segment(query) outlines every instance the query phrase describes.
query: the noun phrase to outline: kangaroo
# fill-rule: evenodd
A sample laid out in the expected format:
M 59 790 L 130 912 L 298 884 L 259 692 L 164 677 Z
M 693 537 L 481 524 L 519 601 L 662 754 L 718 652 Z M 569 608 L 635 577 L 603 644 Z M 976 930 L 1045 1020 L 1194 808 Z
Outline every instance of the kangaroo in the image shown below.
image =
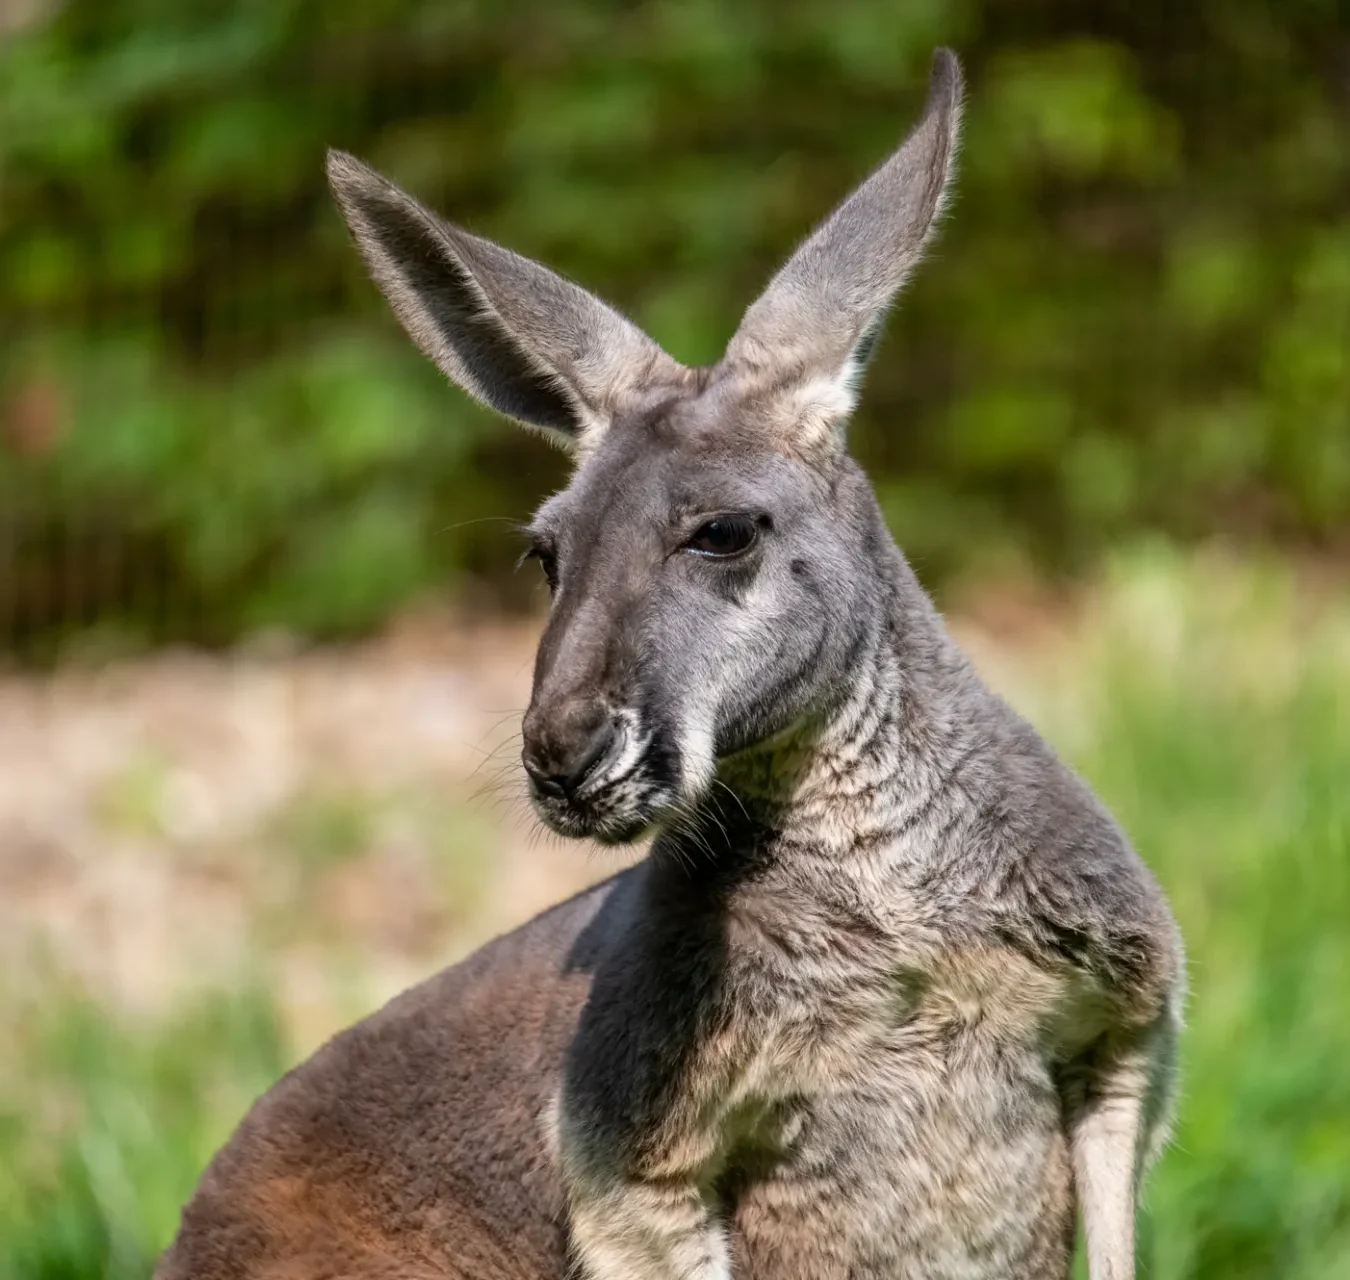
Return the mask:
M 616 311 L 541 266 L 445 222 L 351 156 L 329 153 L 330 184 L 368 268 L 412 339 L 457 384 L 499 412 L 560 441 L 576 458 L 571 482 L 535 515 L 529 540 L 552 592 L 523 730 L 523 764 L 537 813 L 556 833 L 614 844 L 654 837 L 645 860 L 492 943 L 332 1040 L 261 1099 L 208 1168 L 156 1273 L 160 1280 L 444 1280 L 891 1280 L 1065 1280 L 1081 1215 L 1092 1280 L 1132 1278 L 1136 1192 L 1169 1123 L 1184 976 L 1180 939 L 1160 890 L 1091 790 L 977 677 L 888 533 L 866 479 L 845 450 L 844 427 L 889 303 L 920 257 L 950 186 L 963 96 L 958 60 L 939 50 L 922 119 L 898 150 L 806 240 L 753 305 L 715 368 L 683 368 Z

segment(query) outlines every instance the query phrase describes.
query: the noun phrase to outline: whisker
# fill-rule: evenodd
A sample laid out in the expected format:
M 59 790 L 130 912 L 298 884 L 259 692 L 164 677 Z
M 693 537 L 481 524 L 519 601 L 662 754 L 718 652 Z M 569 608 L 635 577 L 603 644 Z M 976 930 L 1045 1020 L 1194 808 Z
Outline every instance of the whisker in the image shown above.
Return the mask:
M 463 521 L 441 527 L 437 532 L 446 533 L 468 527 L 485 523 L 504 523 L 518 526 L 519 522 L 508 516 L 484 516 Z

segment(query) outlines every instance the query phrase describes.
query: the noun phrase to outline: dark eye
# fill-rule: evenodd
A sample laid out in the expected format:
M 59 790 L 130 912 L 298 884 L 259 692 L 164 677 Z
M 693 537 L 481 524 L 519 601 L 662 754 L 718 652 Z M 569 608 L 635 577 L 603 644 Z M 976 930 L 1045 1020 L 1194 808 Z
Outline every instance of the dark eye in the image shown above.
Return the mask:
M 755 520 L 746 515 L 730 514 L 718 516 L 703 523 L 686 545 L 686 549 L 698 554 L 713 557 L 732 557 L 747 551 L 756 541 L 759 529 Z

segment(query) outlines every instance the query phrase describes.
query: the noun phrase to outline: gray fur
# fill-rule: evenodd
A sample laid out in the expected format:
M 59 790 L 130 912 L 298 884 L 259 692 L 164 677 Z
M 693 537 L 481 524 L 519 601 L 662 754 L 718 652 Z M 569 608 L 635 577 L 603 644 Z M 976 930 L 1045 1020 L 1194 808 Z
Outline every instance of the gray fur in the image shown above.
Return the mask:
M 1129 1280 L 1138 1184 L 1167 1127 L 1183 979 L 1180 940 L 1158 887 L 1089 789 L 975 674 L 889 536 L 867 482 L 841 445 L 859 353 L 931 231 L 954 156 L 961 79 L 953 56 L 938 54 L 929 106 L 911 139 L 805 245 L 755 305 L 717 368 L 684 371 L 572 285 L 445 228 L 394 189 L 342 160 L 331 171 L 356 235 L 401 319 L 451 375 L 499 406 L 521 367 L 546 369 L 591 415 L 573 481 L 536 515 L 532 536 L 554 579 L 554 605 L 540 646 L 523 748 L 541 818 L 561 833 L 618 842 L 655 834 L 644 863 L 499 942 L 342 1037 L 270 1094 L 211 1168 L 160 1276 L 408 1275 L 503 1280 L 562 1275 L 570 1261 L 587 1280 L 1061 1280 L 1069 1274 L 1076 1209 L 1085 1223 L 1092 1280 Z M 733 515 L 758 534 L 737 556 L 703 555 L 709 519 Z M 479 332 L 465 296 L 490 303 L 491 340 L 466 357 Z M 286 1213 L 265 1187 L 286 1187 Z

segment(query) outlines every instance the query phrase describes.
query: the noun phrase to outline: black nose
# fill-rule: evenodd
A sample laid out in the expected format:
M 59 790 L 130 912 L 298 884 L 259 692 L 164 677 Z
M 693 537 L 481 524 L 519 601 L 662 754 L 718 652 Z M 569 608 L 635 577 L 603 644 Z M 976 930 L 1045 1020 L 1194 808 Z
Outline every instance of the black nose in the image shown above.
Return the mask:
M 523 756 L 523 764 L 534 785 L 540 793 L 555 798 L 569 797 L 608 753 L 616 737 L 616 729 L 612 721 L 606 719 L 587 737 L 581 737 L 579 744 L 556 745 L 547 753 L 537 753 L 527 749 Z

